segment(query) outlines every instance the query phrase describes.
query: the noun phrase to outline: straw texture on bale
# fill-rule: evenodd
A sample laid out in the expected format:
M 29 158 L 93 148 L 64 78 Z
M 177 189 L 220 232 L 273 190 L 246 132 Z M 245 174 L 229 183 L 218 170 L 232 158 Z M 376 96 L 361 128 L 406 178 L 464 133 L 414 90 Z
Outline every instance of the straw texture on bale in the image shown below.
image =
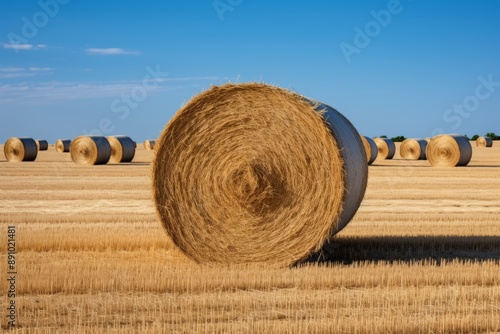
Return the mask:
M 40 151 L 44 151 L 48 150 L 48 146 L 49 146 L 48 142 L 45 140 L 36 140 L 37 149 Z
M 426 160 L 426 150 L 428 143 L 426 139 L 406 139 L 401 143 L 400 150 L 400 154 L 403 159 L 422 160 Z
M 488 148 L 493 146 L 493 141 L 491 138 L 487 137 L 479 137 L 476 141 L 476 146 L 479 147 L 486 147 Z
M 4 153 L 7 160 L 11 162 L 29 161 L 33 161 L 36 159 L 38 151 L 36 143 L 32 138 L 23 138 L 11 137 L 5 142 L 4 147 Z
M 65 139 L 60 139 L 56 141 L 55 145 L 56 151 L 61 153 L 70 151 L 71 140 Z
M 133 160 L 135 153 L 135 143 L 130 137 L 124 136 L 109 136 L 107 138 L 111 147 L 111 156 L 108 162 L 115 163 L 126 162 L 130 162 Z
M 361 137 L 367 157 L 367 161 L 368 165 L 370 165 L 376 160 L 378 153 L 378 148 L 373 139 L 365 136 L 361 136 Z
M 373 139 L 378 149 L 378 155 L 377 157 L 381 159 L 392 159 L 394 156 L 396 151 L 396 147 L 394 143 L 391 139 L 383 138 L 375 138 Z
M 78 164 L 91 165 L 106 164 L 109 160 L 111 156 L 111 147 L 106 137 L 100 136 L 81 136 L 76 138 L 71 142 L 70 151 L 71 157 L 74 162 Z
M 446 167 L 465 166 L 470 162 L 472 155 L 472 148 L 468 139 L 462 135 L 450 134 L 452 135 L 445 134 L 439 135 L 433 138 L 427 147 L 427 158 L 431 165 L 437 167 Z
M 145 140 L 144 143 L 144 148 L 147 150 L 153 150 L 155 146 L 156 142 L 156 140 Z
M 172 241 L 188 256 L 198 262 L 236 263 L 261 262 L 282 265 L 292 264 L 319 250 L 321 246 L 348 223 L 357 210 L 364 195 L 367 178 L 366 156 L 360 136 L 348 120 L 331 107 L 307 99 L 283 89 L 263 84 L 250 83 L 246 84 L 228 84 L 210 89 L 193 98 L 172 118 L 163 131 L 157 143 L 153 168 L 153 191 L 157 212 L 162 224 Z

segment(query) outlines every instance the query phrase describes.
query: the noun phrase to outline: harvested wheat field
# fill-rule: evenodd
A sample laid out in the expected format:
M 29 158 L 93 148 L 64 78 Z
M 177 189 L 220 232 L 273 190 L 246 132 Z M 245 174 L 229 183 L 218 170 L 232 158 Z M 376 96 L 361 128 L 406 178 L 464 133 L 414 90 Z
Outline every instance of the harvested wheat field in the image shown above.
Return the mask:
M 96 333 L 100 332 L 217 333 L 500 333 L 500 144 L 486 150 L 473 146 L 473 155 L 468 167 L 444 168 L 431 167 L 427 160 L 402 160 L 398 152 L 393 160 L 377 160 L 370 167 L 366 195 L 356 216 L 335 238 L 329 248 L 309 261 L 289 268 L 261 265 L 206 266 L 195 264 L 173 246 L 157 219 L 151 192 L 151 163 L 154 153 L 139 146 L 132 163 L 92 166 L 74 164 L 69 155 L 62 155 L 53 150 L 39 152 L 35 162 L 8 162 L 0 152 L 0 246 L 2 329 L 7 328 L 7 235 L 8 226 L 16 226 L 16 295 L 17 321 L 12 333 Z

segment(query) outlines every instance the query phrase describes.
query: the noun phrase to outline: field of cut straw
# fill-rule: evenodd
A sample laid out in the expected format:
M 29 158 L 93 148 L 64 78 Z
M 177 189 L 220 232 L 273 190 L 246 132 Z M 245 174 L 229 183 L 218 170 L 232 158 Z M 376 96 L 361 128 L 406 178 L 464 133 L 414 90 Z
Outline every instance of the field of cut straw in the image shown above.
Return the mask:
M 204 266 L 192 263 L 170 243 L 157 220 L 151 193 L 151 163 L 154 153 L 139 146 L 132 163 L 87 166 L 74 164 L 68 153 L 57 153 L 52 145 L 48 151 L 39 152 L 35 162 L 8 162 L 0 152 L 0 281 L 1 331 L 7 328 L 8 302 L 15 300 L 16 320 L 12 333 L 176 332 L 266 333 L 500 333 L 500 143 L 496 142 L 492 148 L 479 148 L 473 145 L 473 156 L 469 166 L 456 168 L 433 168 L 424 160 L 402 160 L 398 154 L 391 160 L 376 160 L 369 168 L 369 180 L 365 198 L 356 216 L 320 257 L 290 268 L 267 267 L 262 265 Z M 9 226 L 15 226 L 16 254 L 16 297 L 8 297 L 7 231 Z

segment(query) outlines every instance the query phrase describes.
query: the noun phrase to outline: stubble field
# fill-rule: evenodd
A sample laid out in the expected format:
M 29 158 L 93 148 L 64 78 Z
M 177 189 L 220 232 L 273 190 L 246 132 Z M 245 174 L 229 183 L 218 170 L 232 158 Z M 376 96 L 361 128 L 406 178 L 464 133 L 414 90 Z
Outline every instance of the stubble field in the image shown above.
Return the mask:
M 370 168 L 366 196 L 356 216 L 322 255 L 292 268 L 276 268 L 263 265 L 233 266 L 206 266 L 192 263 L 170 243 L 158 222 L 152 200 L 150 175 L 153 153 L 139 148 L 133 163 L 87 167 L 75 165 L 68 154 L 57 153 L 52 146 L 31 163 L 8 163 L 0 152 L 0 249 L 2 329 L 7 329 L 7 227 L 15 225 L 17 253 L 17 320 L 12 332 L 27 333 L 172 332 L 273 333 L 500 333 L 500 145 L 497 141 L 493 148 L 473 148 L 473 159 L 466 168 L 433 168 L 425 161 L 406 161 L 397 157 L 391 161 L 376 161 Z

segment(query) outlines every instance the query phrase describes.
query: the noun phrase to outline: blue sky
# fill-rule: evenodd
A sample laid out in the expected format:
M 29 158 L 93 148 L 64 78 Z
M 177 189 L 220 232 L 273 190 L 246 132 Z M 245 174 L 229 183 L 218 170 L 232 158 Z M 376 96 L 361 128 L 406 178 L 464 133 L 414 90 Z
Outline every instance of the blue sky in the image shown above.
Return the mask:
M 41 0 L 4 2 L 0 15 L 0 143 L 12 136 L 26 136 L 54 141 L 59 138 L 70 138 L 89 133 L 109 135 L 126 134 L 138 141 L 157 137 L 173 114 L 194 95 L 216 83 L 259 81 L 278 85 L 331 105 L 350 119 L 360 133 L 369 136 L 387 136 L 428 137 L 438 133 L 484 134 L 491 131 L 500 134 L 500 1 L 455 0 L 451 1 L 414 0 L 368 1 L 328 1 L 200 0 L 152 1 Z

